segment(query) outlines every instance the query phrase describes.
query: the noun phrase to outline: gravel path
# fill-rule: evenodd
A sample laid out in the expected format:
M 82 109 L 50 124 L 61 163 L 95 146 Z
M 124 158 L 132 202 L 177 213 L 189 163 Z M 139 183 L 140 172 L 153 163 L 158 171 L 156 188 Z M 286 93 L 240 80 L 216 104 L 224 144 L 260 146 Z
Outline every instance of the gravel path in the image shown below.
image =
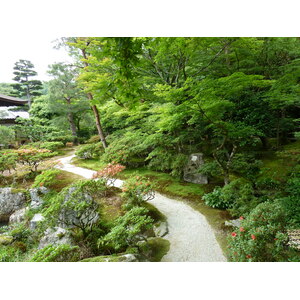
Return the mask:
M 168 234 L 163 237 L 170 241 L 170 250 L 162 259 L 163 262 L 222 262 L 226 260 L 219 245 L 216 240 L 214 233 L 204 216 L 190 207 L 190 206 L 184 203 L 164 196 L 156 192 L 155 194 L 155 198 L 149 202 L 156 207 L 167 217 L 168 229 Z M 72 155 L 58 160 L 63 164 L 59 168 L 63 170 L 77 174 L 89 179 L 92 178 L 94 171 L 88 169 L 77 167 L 71 164 L 71 160 L 76 155 Z M 117 180 L 114 186 L 121 187 L 123 182 L 121 180 Z

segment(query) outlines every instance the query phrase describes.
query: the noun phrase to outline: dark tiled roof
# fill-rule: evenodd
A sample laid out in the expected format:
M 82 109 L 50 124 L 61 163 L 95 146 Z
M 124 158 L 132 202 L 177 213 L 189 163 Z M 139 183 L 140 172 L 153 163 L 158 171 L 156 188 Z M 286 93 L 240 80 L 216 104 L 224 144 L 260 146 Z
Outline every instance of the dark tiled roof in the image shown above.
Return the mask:
M 5 106 L 12 105 L 23 105 L 27 104 L 27 100 L 22 99 L 13 97 L 0 94 L 0 107 L 2 103 L 4 107 Z M 7 104 L 8 105 L 5 105 L 3 104 Z

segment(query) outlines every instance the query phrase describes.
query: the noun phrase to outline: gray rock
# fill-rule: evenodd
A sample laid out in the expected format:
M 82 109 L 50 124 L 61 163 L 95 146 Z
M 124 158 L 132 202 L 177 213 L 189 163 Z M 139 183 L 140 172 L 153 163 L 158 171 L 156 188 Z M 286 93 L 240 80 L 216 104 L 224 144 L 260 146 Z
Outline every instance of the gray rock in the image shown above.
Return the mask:
M 208 182 L 208 177 L 205 175 L 199 173 L 199 168 L 204 165 L 203 154 L 201 153 L 190 154 L 189 160 L 184 170 L 184 174 L 183 179 L 188 182 L 199 184 L 207 184 Z
M 70 233 L 65 229 L 60 227 L 57 227 L 53 228 L 49 228 L 45 231 L 44 236 L 40 241 L 38 248 L 39 249 L 41 249 L 51 244 L 51 245 L 55 245 L 68 244 L 72 245 L 72 240 L 70 236 Z
M 37 188 L 31 189 L 29 191 L 31 199 L 31 201 L 30 206 L 35 209 L 41 207 L 43 203 L 43 198 L 42 200 L 41 195 L 44 195 L 48 193 L 50 191 L 45 187 L 41 187 Z
M 125 254 L 123 255 L 122 255 L 118 258 L 120 258 L 120 261 L 125 262 L 137 262 L 138 260 L 134 254 Z
M 153 228 L 155 235 L 155 236 L 160 237 L 164 237 L 167 233 L 168 235 L 169 229 L 168 231 L 168 226 L 167 222 L 160 222 L 158 226 L 154 226 Z
M 70 209 L 62 209 L 59 216 L 59 220 L 61 220 L 58 226 L 64 228 L 71 228 L 80 224 L 81 225 L 86 226 L 90 226 L 96 223 L 99 219 L 99 215 L 96 209 L 95 208 L 97 204 L 95 204 L 95 207 L 87 208 L 86 209 L 83 213 L 77 214 L 79 213 L 74 210 Z M 79 196 L 81 196 L 82 201 L 91 202 L 93 202 L 93 198 L 89 195 L 87 193 L 83 193 Z M 64 201 L 69 201 L 71 194 L 75 191 L 76 187 L 71 187 L 68 192 L 66 196 Z
M 240 227 L 241 225 L 241 220 L 239 219 L 235 219 L 233 220 L 225 221 L 225 226 Z
M 16 211 L 9 217 L 9 224 L 18 223 L 20 223 L 24 221 L 26 212 L 28 210 L 27 206 L 26 208 L 23 208 Z
M 31 219 L 30 224 L 30 230 L 35 230 L 37 226 L 37 224 L 45 219 L 42 215 L 43 214 L 37 213 L 39 214 L 35 214 L 33 218 Z
M 15 191 L 14 189 L 10 188 L 0 188 L 0 222 L 8 222 L 11 214 L 25 206 L 26 198 L 26 194 L 21 192 Z

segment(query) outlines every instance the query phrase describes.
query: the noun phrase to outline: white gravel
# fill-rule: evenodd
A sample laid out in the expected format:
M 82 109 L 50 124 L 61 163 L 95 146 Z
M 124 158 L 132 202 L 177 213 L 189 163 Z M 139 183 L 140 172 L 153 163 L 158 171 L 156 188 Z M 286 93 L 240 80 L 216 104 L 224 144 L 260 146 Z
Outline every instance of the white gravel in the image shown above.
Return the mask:
M 212 230 L 205 217 L 185 203 L 166 197 L 156 192 L 155 194 L 155 198 L 149 202 L 162 212 L 166 216 L 169 230 L 167 235 L 163 237 L 170 241 L 170 250 L 162 259 L 163 262 L 224 262 L 226 260 Z M 76 156 L 74 155 L 59 159 L 62 165 L 57 168 L 77 174 L 89 179 L 92 178 L 94 171 L 88 169 L 77 167 L 71 164 L 71 159 Z M 117 180 L 114 185 L 121 188 L 123 182 L 121 180 Z

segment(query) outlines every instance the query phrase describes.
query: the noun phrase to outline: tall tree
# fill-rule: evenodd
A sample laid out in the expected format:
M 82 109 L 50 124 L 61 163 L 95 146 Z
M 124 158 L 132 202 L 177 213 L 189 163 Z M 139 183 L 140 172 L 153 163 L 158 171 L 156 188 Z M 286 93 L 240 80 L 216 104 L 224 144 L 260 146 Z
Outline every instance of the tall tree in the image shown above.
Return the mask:
M 75 57 L 80 65 L 81 72 L 85 72 L 85 71 L 89 66 L 88 60 L 90 56 L 90 50 L 92 43 L 93 38 L 83 38 L 76 37 L 72 38 L 62 38 L 62 42 L 57 46 L 59 47 L 63 45 L 68 47 L 69 53 Z M 92 91 L 84 88 L 84 90 L 86 93 L 93 111 L 96 124 L 97 131 L 104 148 L 107 148 L 107 144 L 105 135 L 102 126 L 99 111 L 96 105 L 96 102 L 93 95 Z
M 89 109 L 88 105 L 87 100 L 83 92 L 79 88 L 75 80 L 78 74 L 77 75 L 78 70 L 73 66 L 68 65 L 61 63 L 58 63 L 51 65 L 48 73 L 55 78 L 48 83 L 49 107 L 51 111 L 59 115 L 66 115 L 69 123 L 71 132 L 75 142 L 77 142 L 78 135 L 77 131 L 76 122 L 76 114 L 82 114 Z
M 33 96 L 37 96 L 41 95 L 42 83 L 41 81 L 32 79 L 30 78 L 37 76 L 37 72 L 34 69 L 34 65 L 28 60 L 23 60 L 21 59 L 15 63 L 14 70 L 13 74 L 16 75 L 13 79 L 13 80 L 18 82 L 19 83 L 13 85 L 16 90 L 18 90 L 20 98 L 21 97 L 26 97 L 28 101 L 29 108 L 30 108 L 32 101 Z

